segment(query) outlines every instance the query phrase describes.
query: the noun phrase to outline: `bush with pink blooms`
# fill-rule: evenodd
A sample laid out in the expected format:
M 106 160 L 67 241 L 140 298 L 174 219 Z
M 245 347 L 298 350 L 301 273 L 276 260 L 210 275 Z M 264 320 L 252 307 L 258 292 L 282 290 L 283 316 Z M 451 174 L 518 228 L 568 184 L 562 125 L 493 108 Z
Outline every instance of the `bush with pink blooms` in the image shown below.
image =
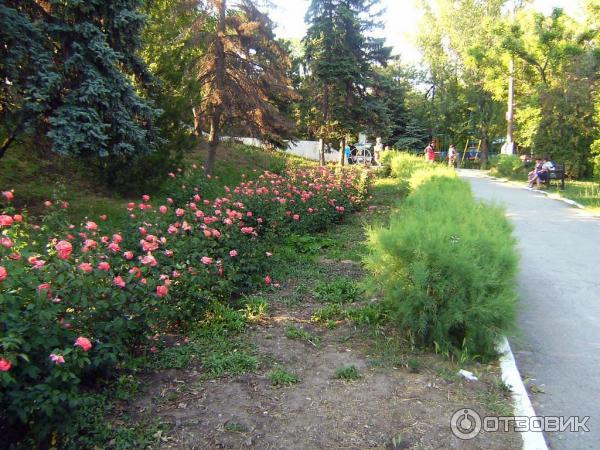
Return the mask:
M 217 185 L 193 167 L 188 171 L 170 175 L 170 194 L 164 198 L 145 196 L 138 202 L 127 204 L 127 222 L 89 218 L 79 225 L 67 225 L 63 204 L 48 205 L 50 215 L 38 225 L 30 222 L 26 214 L 12 209 L 13 192 L 5 191 L 0 203 L 0 420 L 42 440 L 65 425 L 65 418 L 75 413 L 82 384 L 90 385 L 98 376 L 108 376 L 131 356 L 148 352 L 157 333 L 184 331 L 193 326 L 209 303 L 272 284 L 269 257 L 275 243 L 288 233 L 310 233 L 326 228 L 357 208 L 365 197 L 368 185 L 368 175 L 362 170 L 335 171 L 323 168 L 298 169 L 279 174 L 265 172 L 236 186 L 226 187 L 219 196 L 209 195 Z M 124 224 L 115 230 L 114 223 Z

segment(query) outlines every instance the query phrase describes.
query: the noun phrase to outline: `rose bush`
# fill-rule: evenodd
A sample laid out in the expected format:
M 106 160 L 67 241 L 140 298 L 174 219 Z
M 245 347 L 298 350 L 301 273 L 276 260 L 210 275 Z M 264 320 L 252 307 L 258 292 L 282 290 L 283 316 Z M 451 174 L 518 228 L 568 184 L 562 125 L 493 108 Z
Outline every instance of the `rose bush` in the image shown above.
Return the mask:
M 197 168 L 169 175 L 170 194 L 164 200 L 144 195 L 140 201 L 127 204 L 128 221 L 111 222 L 106 216 L 86 219 L 80 226 L 69 225 L 65 215 L 66 203 L 47 202 L 48 213 L 40 224 L 31 223 L 26 214 L 11 207 L 14 195 L 3 195 L 4 208 L 0 208 L 0 411 L 0 422 L 17 427 L 41 440 L 62 428 L 76 409 L 80 385 L 91 383 L 98 375 L 108 375 L 131 355 L 148 351 L 159 333 L 183 331 L 192 326 L 207 304 L 274 283 L 269 273 L 269 258 L 275 241 L 289 233 L 308 233 L 324 229 L 356 209 L 365 197 L 368 184 L 366 172 L 357 169 L 337 171 L 323 168 L 298 169 L 280 174 L 266 172 L 232 187 L 226 187 L 219 197 L 205 193 L 215 191 L 217 185 Z

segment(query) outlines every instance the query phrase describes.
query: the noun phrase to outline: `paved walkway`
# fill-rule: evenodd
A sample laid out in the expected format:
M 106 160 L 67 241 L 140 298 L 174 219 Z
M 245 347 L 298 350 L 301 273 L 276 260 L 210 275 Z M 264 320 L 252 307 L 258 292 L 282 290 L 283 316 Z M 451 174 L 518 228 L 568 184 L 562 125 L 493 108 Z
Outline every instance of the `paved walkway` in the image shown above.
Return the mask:
M 549 416 L 591 416 L 588 425 L 591 433 L 553 433 L 546 435 L 552 449 L 600 449 L 600 220 L 558 201 L 513 185 L 494 181 L 475 171 L 461 171 L 461 176 L 471 183 L 477 197 L 505 205 L 509 217 L 514 224 L 521 255 L 521 271 L 519 282 L 521 301 L 519 318 L 520 334 L 510 339 L 522 377 L 530 377 L 536 386 L 541 386 L 545 392 L 533 395 L 532 401 L 538 415 Z

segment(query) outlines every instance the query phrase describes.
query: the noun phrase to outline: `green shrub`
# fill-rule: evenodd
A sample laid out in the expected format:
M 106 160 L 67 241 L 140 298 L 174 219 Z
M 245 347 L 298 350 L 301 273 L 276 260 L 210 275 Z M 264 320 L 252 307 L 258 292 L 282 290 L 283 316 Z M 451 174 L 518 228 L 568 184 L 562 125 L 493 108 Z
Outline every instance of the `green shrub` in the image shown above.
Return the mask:
M 515 155 L 498 155 L 490 158 L 490 163 L 492 174 L 503 177 L 512 178 L 521 175 L 526 175 L 527 169 L 519 157 Z
M 390 160 L 391 172 L 392 176 L 398 178 L 406 180 L 410 179 L 414 172 L 420 169 L 429 169 L 437 164 L 428 163 L 424 158 L 409 153 L 397 152 Z
M 419 187 L 408 197 L 400 211 L 391 217 L 390 226 L 371 230 L 369 243 L 371 251 L 366 262 L 383 291 L 387 313 L 412 341 L 445 353 L 484 359 L 495 354 L 495 346 L 500 336 L 512 326 L 515 318 L 516 296 L 514 291 L 517 260 L 511 229 L 502 209 L 475 201 L 468 184 L 455 178 L 434 177 Z

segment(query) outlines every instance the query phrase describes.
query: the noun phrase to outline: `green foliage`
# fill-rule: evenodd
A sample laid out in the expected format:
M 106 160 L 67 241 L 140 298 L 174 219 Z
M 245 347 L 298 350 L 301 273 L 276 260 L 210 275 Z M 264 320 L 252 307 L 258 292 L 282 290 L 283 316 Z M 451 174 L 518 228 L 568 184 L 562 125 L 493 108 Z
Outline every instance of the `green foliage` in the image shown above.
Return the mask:
M 358 300 L 363 293 L 363 290 L 359 287 L 355 281 L 347 278 L 338 278 L 332 281 L 320 281 L 315 287 L 315 296 L 317 300 L 332 303 L 343 304 L 352 303 Z
M 502 177 L 511 178 L 521 176 L 527 174 L 527 169 L 522 160 L 518 156 L 504 155 L 498 155 L 490 159 L 490 163 L 492 174 Z
M 334 378 L 346 381 L 353 381 L 360 380 L 361 376 L 356 366 L 352 365 L 336 369 L 334 376 Z
M 306 18 L 308 30 L 303 42 L 305 47 L 305 61 L 309 75 L 303 80 L 301 91 L 306 100 L 299 105 L 297 114 L 311 134 L 332 141 L 337 141 L 364 129 L 380 132 L 389 126 L 389 111 L 384 101 L 383 84 L 378 85 L 378 75 L 375 70 L 376 65 L 385 66 L 390 58 L 391 48 L 384 46 L 384 40 L 370 36 L 370 32 L 381 27 L 377 19 L 381 13 L 375 9 L 379 2 L 360 0 L 347 1 L 333 0 L 313 0 L 309 7 Z M 379 94 L 373 90 L 377 85 L 383 88 Z
M 516 296 L 514 291 L 517 259 L 512 231 L 502 209 L 475 201 L 467 183 L 455 178 L 442 176 L 432 178 L 409 195 L 400 212 L 393 214 L 389 225 L 371 230 L 369 242 L 371 253 L 365 260 L 373 274 L 375 283 L 381 287 L 385 300 L 384 305 L 392 321 L 412 342 L 450 354 L 461 354 L 483 359 L 494 356 L 497 340 L 515 324 Z
M 101 3 L 83 3 L 79 1 L 56 2 L 49 6 L 28 7 L 27 2 L 10 1 L 0 4 L 1 41 L 11 43 L 10 47 L 3 47 L 0 69 L 0 77 L 11 81 L 10 87 L 0 93 L 3 105 L 1 123 L 9 136 L 22 134 L 26 132 L 48 136 L 56 153 L 85 156 L 96 166 L 112 173 L 139 155 L 152 153 L 160 141 L 154 124 L 160 112 L 139 93 L 148 90 L 150 79 L 147 69 L 137 54 L 140 44 L 140 34 L 145 21 L 138 11 L 141 0 L 127 0 L 107 8 Z
M 290 386 L 299 383 L 300 379 L 295 375 L 286 371 L 286 370 L 280 367 L 277 367 L 269 373 L 269 378 L 273 386 L 279 387 Z
M 422 169 L 427 169 L 432 165 L 422 157 L 419 157 L 413 154 L 401 152 L 395 152 L 394 154 L 386 155 L 386 158 L 391 167 L 391 175 L 402 180 L 409 180 L 415 171 Z

